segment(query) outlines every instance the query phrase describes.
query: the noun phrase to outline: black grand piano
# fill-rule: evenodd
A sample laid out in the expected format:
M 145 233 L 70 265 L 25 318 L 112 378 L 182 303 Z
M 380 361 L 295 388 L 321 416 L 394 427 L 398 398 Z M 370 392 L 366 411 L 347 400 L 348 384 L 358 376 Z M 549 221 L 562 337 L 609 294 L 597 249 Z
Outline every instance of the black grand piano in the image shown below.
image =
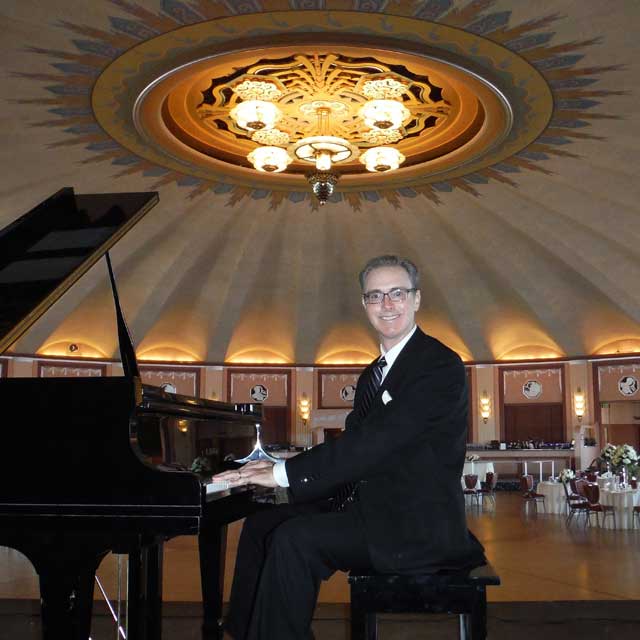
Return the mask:
M 0 544 L 19 550 L 32 562 L 40 578 L 43 637 L 47 640 L 85 640 L 89 638 L 95 570 L 109 552 L 128 554 L 128 640 L 161 638 L 162 542 L 176 535 L 199 535 L 205 630 L 207 637 L 216 637 L 221 610 L 226 524 L 264 506 L 270 498 L 257 489 L 208 492 L 206 483 L 185 468 L 192 457 L 203 455 L 214 472 L 233 465 L 224 459 L 243 456 L 251 449 L 262 414 L 258 405 L 236 405 L 178 395 L 141 383 L 134 351 L 121 311 L 107 250 L 158 202 L 157 193 L 95 194 L 76 195 L 71 188 L 62 189 L 0 232 L 0 355 L 102 256 L 106 256 L 113 289 L 124 376 L 100 378 L 0 378 L 0 404 L 3 408 L 0 474 Z

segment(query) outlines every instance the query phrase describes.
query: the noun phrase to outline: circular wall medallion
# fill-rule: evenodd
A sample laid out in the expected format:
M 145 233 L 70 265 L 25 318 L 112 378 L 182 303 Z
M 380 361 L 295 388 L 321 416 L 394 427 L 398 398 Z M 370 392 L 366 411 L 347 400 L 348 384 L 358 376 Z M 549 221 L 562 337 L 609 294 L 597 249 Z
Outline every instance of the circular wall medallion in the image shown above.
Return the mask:
M 618 382 L 618 390 L 622 395 L 627 397 L 635 395 L 638 391 L 639 387 L 638 379 L 633 376 L 623 376 Z
M 535 399 L 541 396 L 543 388 L 541 383 L 537 380 L 528 380 L 523 384 L 522 391 L 523 395 L 528 399 Z
M 269 393 L 267 387 L 261 384 L 257 384 L 252 387 L 250 391 L 250 395 L 251 399 L 257 402 L 264 402 L 268 397 Z
M 99 123 L 113 139 L 147 161 L 211 182 L 225 182 L 248 188 L 290 192 L 307 191 L 307 163 L 297 157 L 283 172 L 267 173 L 255 169 L 246 157 L 259 146 L 255 139 L 270 139 L 267 130 L 255 138 L 229 115 L 239 99 L 233 90 L 246 78 L 269 77 L 277 84 L 282 121 L 278 124 L 293 146 L 310 132 L 309 105 L 330 105 L 330 131 L 362 150 L 383 144 L 395 147 L 406 159 L 399 169 L 383 173 L 369 172 L 355 154 L 337 166 L 341 192 L 409 188 L 459 177 L 503 161 L 533 142 L 547 126 L 553 110 L 552 94 L 542 75 L 527 61 L 499 44 L 454 27 L 398 16 L 387 16 L 383 22 L 373 13 L 343 11 L 338 22 L 331 12 L 287 11 L 222 18 L 179 28 L 138 44 L 114 60 L 96 80 L 91 103 Z M 391 82 L 398 76 L 408 82 L 401 99 L 406 111 L 400 140 L 397 128 L 374 134 L 359 119 L 365 78 L 377 74 Z M 286 146 L 278 133 L 273 144 Z
M 341 388 L 340 392 L 340 396 L 343 401 L 350 403 L 354 401 L 356 388 L 355 389 L 355 385 L 349 384 Z

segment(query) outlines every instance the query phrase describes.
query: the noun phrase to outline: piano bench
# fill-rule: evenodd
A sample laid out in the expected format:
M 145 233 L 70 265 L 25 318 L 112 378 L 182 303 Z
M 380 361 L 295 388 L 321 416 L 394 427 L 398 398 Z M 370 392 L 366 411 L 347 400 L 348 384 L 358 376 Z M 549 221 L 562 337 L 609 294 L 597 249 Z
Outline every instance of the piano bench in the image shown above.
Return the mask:
M 447 613 L 459 615 L 459 640 L 485 640 L 487 635 L 486 587 L 500 585 L 500 579 L 489 563 L 469 571 L 416 575 L 393 575 L 357 572 L 352 571 L 348 578 L 351 596 L 351 640 L 377 640 L 377 613 Z

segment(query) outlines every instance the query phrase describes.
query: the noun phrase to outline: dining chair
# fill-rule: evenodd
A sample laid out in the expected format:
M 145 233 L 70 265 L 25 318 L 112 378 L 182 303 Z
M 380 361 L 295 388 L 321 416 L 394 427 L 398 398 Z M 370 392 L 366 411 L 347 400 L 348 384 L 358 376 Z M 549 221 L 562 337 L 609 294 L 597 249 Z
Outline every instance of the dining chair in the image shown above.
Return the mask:
M 583 513 L 587 519 L 588 518 L 589 508 L 589 504 L 587 498 L 571 492 L 569 491 L 569 483 L 562 482 L 565 494 L 567 513 L 566 525 L 568 526 L 571 522 L 574 515 Z
M 588 499 L 588 512 L 584 527 L 591 524 L 591 514 L 596 513 L 596 524 L 600 527 L 599 516 L 600 512 L 603 515 L 602 524 L 604 524 L 608 515 L 611 515 L 613 519 L 613 528 L 616 529 L 616 523 L 615 510 L 613 505 L 604 505 L 599 502 L 600 494 L 600 490 L 597 483 L 591 483 L 587 482 L 584 486 L 585 497 Z
M 464 487 L 463 492 L 466 502 L 466 496 L 469 496 L 471 501 L 475 500 L 476 505 L 479 510 L 480 506 L 480 495 L 477 486 L 478 477 L 477 474 L 466 474 L 462 477 L 464 478 L 465 489 Z
M 532 474 L 527 474 L 520 477 L 520 488 L 522 492 L 523 502 L 524 507 L 532 502 L 537 513 L 537 507 L 539 501 L 542 505 L 544 510 L 546 513 L 545 497 L 543 494 L 537 493 L 534 489 L 534 482 Z
M 496 472 L 492 472 L 488 471 L 485 476 L 485 480 L 482 487 L 476 491 L 482 496 L 484 504 L 484 496 L 488 497 L 492 502 L 495 507 L 495 490 L 497 483 L 498 475 Z

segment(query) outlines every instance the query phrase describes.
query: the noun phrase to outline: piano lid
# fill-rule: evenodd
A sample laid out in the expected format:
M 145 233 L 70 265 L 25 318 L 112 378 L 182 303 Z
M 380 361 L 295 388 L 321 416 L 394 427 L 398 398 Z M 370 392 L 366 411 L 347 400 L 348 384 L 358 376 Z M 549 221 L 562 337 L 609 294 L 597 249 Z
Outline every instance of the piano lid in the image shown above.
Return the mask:
M 56 301 L 111 247 L 159 201 L 157 192 L 89 194 L 75 194 L 73 188 L 65 187 L 0 231 L 0 355 L 14 342 Z

